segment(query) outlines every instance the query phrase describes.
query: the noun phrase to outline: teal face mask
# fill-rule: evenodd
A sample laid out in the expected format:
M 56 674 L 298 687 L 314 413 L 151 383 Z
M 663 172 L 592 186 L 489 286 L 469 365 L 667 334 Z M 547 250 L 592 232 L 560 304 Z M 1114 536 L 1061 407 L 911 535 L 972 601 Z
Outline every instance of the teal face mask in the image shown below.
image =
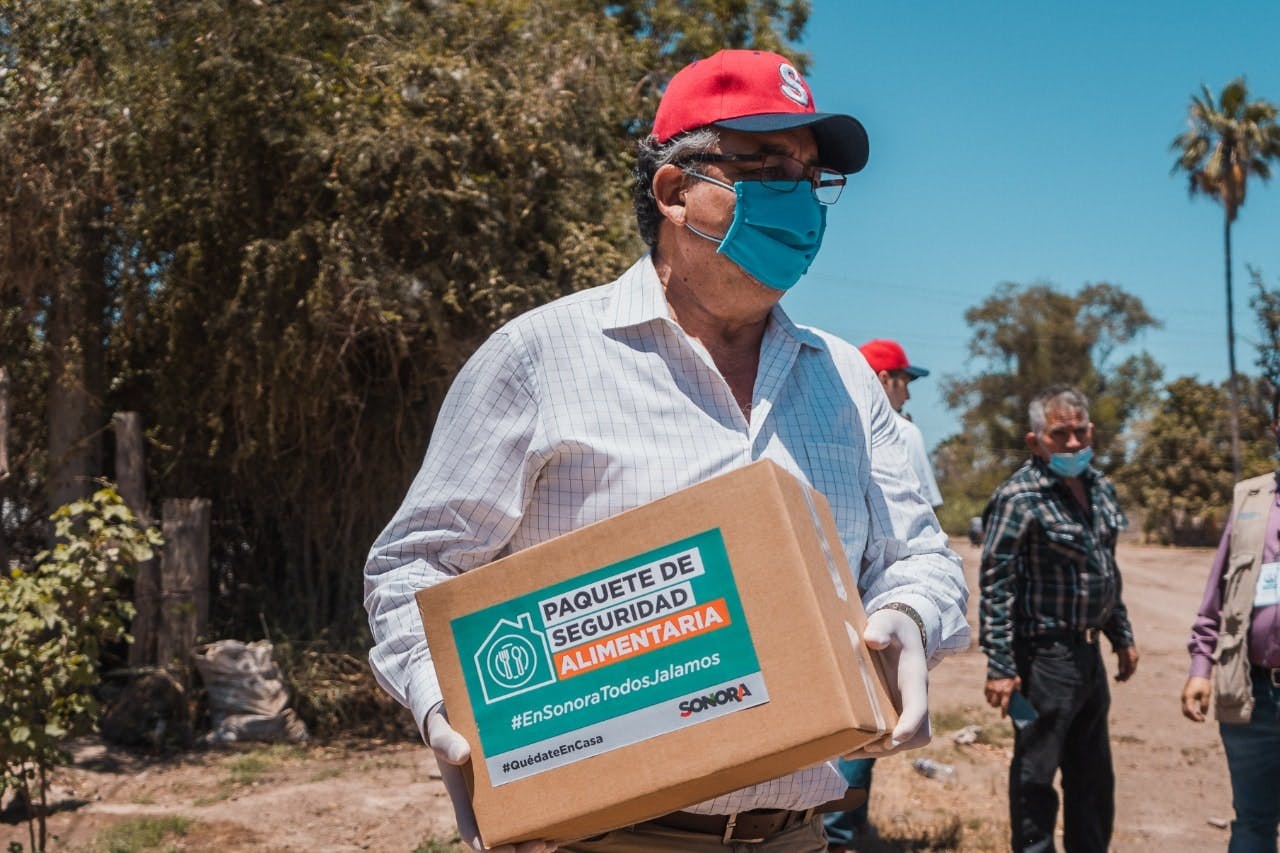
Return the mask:
M 1061 477 L 1068 478 L 1078 477 L 1087 469 L 1093 456 L 1092 448 L 1085 448 L 1075 453 L 1058 453 L 1052 454 L 1048 462 L 1049 469 L 1055 474 Z
M 717 238 L 686 224 L 690 231 L 719 245 L 718 253 L 725 255 L 751 276 L 769 287 L 784 291 L 792 287 L 809 268 L 821 245 L 826 226 L 826 207 L 816 200 L 808 183 L 801 181 L 789 192 L 769 188 L 757 181 L 738 181 L 731 185 L 687 169 L 687 174 L 733 191 L 736 199 L 733 219 L 724 237 Z

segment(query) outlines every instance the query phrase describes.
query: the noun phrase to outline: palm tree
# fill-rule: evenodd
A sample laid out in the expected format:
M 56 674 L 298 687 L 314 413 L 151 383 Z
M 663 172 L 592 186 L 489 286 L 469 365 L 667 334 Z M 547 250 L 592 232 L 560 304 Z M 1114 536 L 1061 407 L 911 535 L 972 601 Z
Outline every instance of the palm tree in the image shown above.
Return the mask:
M 1188 173 L 1190 195 L 1201 193 L 1216 199 L 1224 208 L 1224 231 L 1227 326 L 1231 407 L 1232 456 L 1235 480 L 1240 479 L 1239 425 L 1234 340 L 1231 245 L 1231 227 L 1244 203 L 1249 179 L 1255 176 L 1265 181 L 1271 177 L 1270 161 L 1280 158 L 1280 127 L 1277 123 L 1278 106 L 1266 100 L 1249 101 L 1245 79 L 1240 77 L 1227 84 L 1216 101 L 1209 88 L 1202 83 L 1202 96 L 1192 96 L 1188 116 L 1189 129 L 1174 139 L 1170 149 L 1179 153 L 1172 170 Z

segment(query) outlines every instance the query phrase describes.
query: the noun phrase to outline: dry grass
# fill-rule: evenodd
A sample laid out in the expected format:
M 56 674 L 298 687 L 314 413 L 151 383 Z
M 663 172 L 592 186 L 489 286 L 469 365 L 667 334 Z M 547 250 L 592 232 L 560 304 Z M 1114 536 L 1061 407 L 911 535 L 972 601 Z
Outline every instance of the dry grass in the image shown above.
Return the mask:
M 426 839 L 416 847 L 413 853 L 466 853 L 472 849 L 468 846 L 463 844 L 455 833 L 450 839 L 439 836 L 433 836 Z
M 291 698 L 292 706 L 306 724 L 312 737 L 326 739 L 342 736 L 392 740 L 417 739 L 419 735 L 411 715 L 377 686 L 366 658 L 348 652 L 331 650 L 319 643 L 308 644 L 281 642 L 275 648 L 275 658 L 284 674 Z
M 170 816 L 166 817 L 143 817 L 126 820 L 109 827 L 101 833 L 92 849 L 92 853 L 138 853 L 162 849 L 166 851 L 178 849 L 166 843 L 174 838 L 180 838 L 188 834 L 193 822 L 184 817 Z
M 901 816 L 885 824 L 876 824 L 878 835 L 858 845 L 857 853 L 904 853 L 908 851 L 925 851 L 940 853 L 944 851 L 974 851 L 974 853 L 1005 850 L 1009 847 L 1007 825 L 973 818 L 965 820 L 954 814 L 933 814 L 913 817 Z
M 947 708 L 931 714 L 931 723 L 936 741 L 950 741 L 955 733 L 970 726 L 975 726 L 979 729 L 976 743 L 996 747 L 1011 747 L 1013 742 L 1013 727 L 1007 719 L 995 719 L 990 708 L 971 705 Z
M 1007 802 L 1004 792 L 1007 782 L 1008 753 L 1012 746 L 1012 725 L 995 710 L 985 705 L 940 703 L 930 710 L 934 741 L 922 750 L 881 759 L 876 763 L 870 799 L 870 819 L 879 835 L 857 846 L 858 853 L 902 853 L 906 851 L 1005 851 L 1009 846 Z M 915 758 L 926 758 L 955 767 L 955 775 L 949 782 L 927 778 L 915 771 L 912 765 Z M 969 727 L 978 728 L 976 742 L 957 745 L 952 735 Z

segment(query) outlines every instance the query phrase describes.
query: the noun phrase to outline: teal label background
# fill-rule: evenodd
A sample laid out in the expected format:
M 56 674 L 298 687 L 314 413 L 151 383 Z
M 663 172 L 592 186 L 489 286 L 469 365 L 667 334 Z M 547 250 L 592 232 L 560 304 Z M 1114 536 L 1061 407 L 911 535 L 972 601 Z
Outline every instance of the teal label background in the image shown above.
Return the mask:
M 720 530 L 715 528 L 503 603 L 453 620 L 451 626 L 460 658 L 468 694 L 485 755 L 492 756 L 565 734 L 759 672 L 759 666 Z M 671 582 L 693 592 L 693 602 L 681 611 L 724 599 L 728 623 L 562 679 L 555 671 L 549 639 L 552 626 L 544 618 L 541 602 L 625 575 L 631 571 L 695 549 L 701 562 L 702 573 Z M 595 637 L 593 642 L 628 632 L 623 630 Z M 675 718 L 670 728 L 674 730 L 689 723 Z

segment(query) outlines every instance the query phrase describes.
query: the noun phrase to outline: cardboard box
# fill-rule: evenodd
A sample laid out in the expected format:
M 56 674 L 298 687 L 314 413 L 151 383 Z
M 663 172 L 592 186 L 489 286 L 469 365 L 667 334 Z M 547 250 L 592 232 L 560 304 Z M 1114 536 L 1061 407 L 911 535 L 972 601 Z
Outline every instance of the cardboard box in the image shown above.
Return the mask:
M 761 461 L 531 548 L 417 593 L 419 606 L 451 722 L 472 745 L 472 801 L 483 840 L 490 846 L 538 838 L 573 839 L 632 824 L 847 753 L 892 730 L 897 718 L 874 653 L 859 642 L 865 616 L 826 501 L 772 462 Z

